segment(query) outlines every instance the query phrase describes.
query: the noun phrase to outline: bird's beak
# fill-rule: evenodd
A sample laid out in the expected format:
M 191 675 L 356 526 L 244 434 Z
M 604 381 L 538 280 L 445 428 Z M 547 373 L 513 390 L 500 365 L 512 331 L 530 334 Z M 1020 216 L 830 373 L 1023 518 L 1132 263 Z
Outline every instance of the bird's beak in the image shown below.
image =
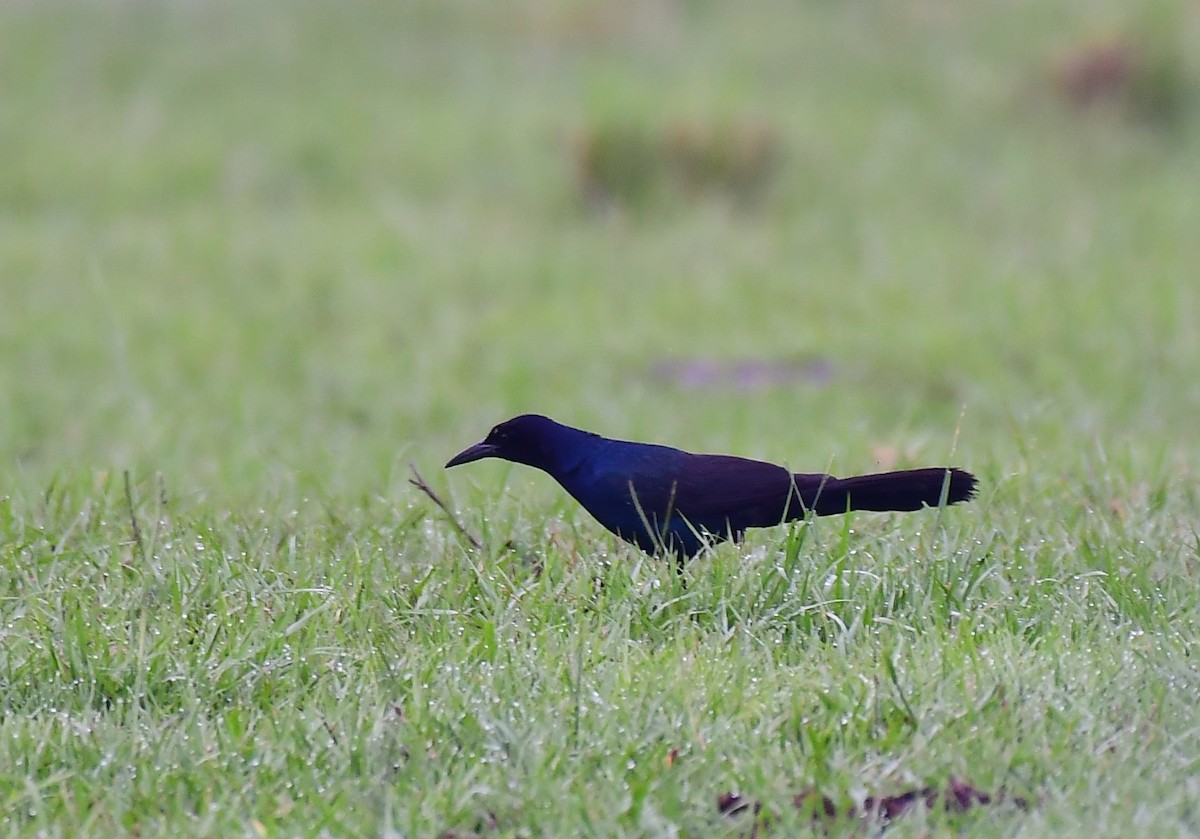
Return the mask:
M 489 457 L 497 456 L 498 447 L 485 441 L 474 444 L 453 457 L 446 463 L 445 468 L 449 468 Z

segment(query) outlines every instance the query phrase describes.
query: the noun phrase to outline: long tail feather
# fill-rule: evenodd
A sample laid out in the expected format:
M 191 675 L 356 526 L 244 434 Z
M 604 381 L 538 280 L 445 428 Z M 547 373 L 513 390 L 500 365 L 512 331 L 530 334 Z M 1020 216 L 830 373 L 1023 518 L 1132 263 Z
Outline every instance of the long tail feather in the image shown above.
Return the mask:
M 914 511 L 926 506 L 935 507 L 942 503 L 943 495 L 946 504 L 953 504 L 969 500 L 973 497 L 977 481 L 971 473 L 955 468 L 936 467 L 857 476 L 841 479 L 824 476 L 796 475 L 797 482 L 805 508 L 813 511 L 818 515 L 832 515 L 854 510 L 881 511 Z M 814 477 L 824 478 L 822 483 L 812 483 Z

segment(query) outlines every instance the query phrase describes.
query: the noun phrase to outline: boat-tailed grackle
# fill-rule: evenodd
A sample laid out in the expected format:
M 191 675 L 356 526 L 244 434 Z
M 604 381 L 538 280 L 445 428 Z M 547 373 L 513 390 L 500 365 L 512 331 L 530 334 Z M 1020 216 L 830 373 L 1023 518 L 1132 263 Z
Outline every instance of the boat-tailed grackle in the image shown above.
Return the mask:
M 490 456 L 539 468 L 553 477 L 609 531 L 651 553 L 673 553 L 681 560 L 694 556 L 709 543 L 726 539 L 739 540 L 747 528 L 773 526 L 812 514 L 820 516 L 856 511 L 910 511 L 970 500 L 975 491 L 976 477 L 958 468 L 936 467 L 839 478 L 819 473 L 790 473 L 786 468 L 766 462 L 725 455 L 694 454 L 666 446 L 616 440 L 563 425 L 541 415 L 521 415 L 495 426 L 484 440 L 460 452 L 446 464 L 448 468 Z

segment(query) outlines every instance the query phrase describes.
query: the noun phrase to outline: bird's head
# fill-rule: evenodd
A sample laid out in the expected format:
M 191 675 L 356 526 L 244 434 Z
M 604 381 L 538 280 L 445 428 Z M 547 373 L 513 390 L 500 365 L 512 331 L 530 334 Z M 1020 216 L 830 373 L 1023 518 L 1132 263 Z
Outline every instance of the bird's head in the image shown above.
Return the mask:
M 486 458 L 497 458 L 545 469 L 553 463 L 554 453 L 552 446 L 553 442 L 565 428 L 549 418 L 540 415 L 526 414 L 507 420 L 494 427 L 483 440 L 469 447 L 453 457 L 445 464 L 448 468 Z

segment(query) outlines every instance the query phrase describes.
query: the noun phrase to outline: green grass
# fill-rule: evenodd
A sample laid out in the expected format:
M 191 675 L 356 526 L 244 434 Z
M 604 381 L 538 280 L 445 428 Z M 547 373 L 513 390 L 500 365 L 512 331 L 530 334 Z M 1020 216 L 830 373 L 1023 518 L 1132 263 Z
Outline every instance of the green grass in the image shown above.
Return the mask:
M 1190 835 L 1200 831 L 1200 677 L 1195 666 L 1200 598 L 1198 190 L 1200 18 L 1183 3 L 918 4 L 522 2 L 53 2 L 0 5 L 0 544 L 0 829 L 6 835 L 739 836 L 751 823 L 718 815 L 717 796 L 733 789 L 764 803 L 781 837 L 813 831 L 790 797 L 812 785 L 842 804 L 959 777 L 1033 802 L 954 815 L 914 810 L 887 830 L 894 836 Z M 606 433 L 849 473 L 888 464 L 964 464 L 983 479 L 977 502 L 948 511 L 835 519 L 761 532 L 691 563 L 684 578 L 612 539 L 543 476 L 493 463 L 442 475 L 442 462 L 501 418 L 529 409 Z M 781 154 L 771 182 L 750 206 L 711 190 L 596 211 L 577 191 L 573 137 L 619 125 L 659 138 L 674 125 L 737 125 L 768 125 Z M 1055 93 L 1052 70 L 1064 52 L 1123 31 L 1157 33 L 1176 106 L 1168 123 L 1115 109 L 1076 110 Z M 694 388 L 661 376 L 662 365 L 695 359 L 821 365 L 829 376 L 743 389 L 727 381 Z M 486 547 L 473 551 L 408 479 L 411 460 Z

